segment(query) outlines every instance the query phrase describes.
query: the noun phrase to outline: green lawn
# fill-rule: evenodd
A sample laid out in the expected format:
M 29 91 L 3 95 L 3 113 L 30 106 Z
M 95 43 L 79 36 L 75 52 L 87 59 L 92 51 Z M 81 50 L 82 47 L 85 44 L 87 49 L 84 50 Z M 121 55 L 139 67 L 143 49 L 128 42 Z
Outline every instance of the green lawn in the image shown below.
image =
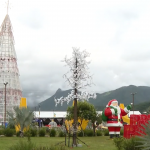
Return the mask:
M 78 147 L 73 149 L 88 150 L 117 150 L 113 143 L 113 140 L 109 140 L 109 136 L 99 136 L 97 137 L 79 137 L 80 141 L 81 140 L 89 146 L 87 147 L 86 145 L 79 141 L 79 144 L 82 144 L 82 147 Z M 35 145 L 40 145 L 45 146 L 57 144 L 57 143 L 65 141 L 65 139 L 64 137 L 31 137 L 31 141 L 35 143 L 37 144 Z M 17 143 L 22 138 L 18 137 L 0 137 L 0 150 L 8 150 L 8 148 Z M 25 138 L 24 136 L 23 140 L 27 140 L 26 136 Z M 68 148 L 68 150 L 72 148 L 70 147 Z M 71 140 L 70 144 L 72 142 L 72 138 Z M 61 144 L 65 145 L 64 144 L 65 142 Z

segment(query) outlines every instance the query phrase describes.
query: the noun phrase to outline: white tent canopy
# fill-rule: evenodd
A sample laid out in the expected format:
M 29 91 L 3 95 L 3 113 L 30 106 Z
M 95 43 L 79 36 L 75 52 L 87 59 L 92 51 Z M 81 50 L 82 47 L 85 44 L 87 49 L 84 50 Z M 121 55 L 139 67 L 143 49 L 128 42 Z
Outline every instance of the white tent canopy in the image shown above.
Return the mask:
M 38 118 L 66 118 L 66 116 L 67 112 L 65 111 L 39 111 L 41 112 L 38 111 L 34 111 L 34 113 L 37 119 Z M 140 115 L 141 113 L 138 111 L 134 111 L 135 116 L 136 115 Z M 128 114 L 128 116 L 129 118 L 132 113 L 133 115 L 133 111 L 130 111 Z M 101 115 L 102 111 L 97 111 L 99 115 L 100 113 Z
M 36 118 L 66 118 L 66 116 L 67 112 L 65 111 L 39 111 L 41 112 L 37 111 L 34 111 L 34 116 L 35 114 Z M 99 115 L 100 113 L 101 115 L 102 111 L 97 111 Z
M 134 111 L 134 115 L 139 115 L 142 114 L 138 111 Z M 130 117 L 130 115 L 133 115 L 133 111 L 131 111 L 128 113 L 128 117 Z
M 36 118 L 66 118 L 66 116 L 67 112 L 65 111 L 39 111 L 41 112 L 37 111 L 34 111 L 34 114 Z

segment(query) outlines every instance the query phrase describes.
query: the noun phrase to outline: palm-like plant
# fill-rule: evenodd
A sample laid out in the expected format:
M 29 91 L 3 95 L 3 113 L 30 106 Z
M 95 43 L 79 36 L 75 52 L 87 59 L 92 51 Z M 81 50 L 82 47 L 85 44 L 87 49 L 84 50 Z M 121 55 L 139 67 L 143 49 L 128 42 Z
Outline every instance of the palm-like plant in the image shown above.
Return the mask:
M 20 135 L 22 138 L 23 134 L 23 129 L 29 127 L 32 122 L 34 115 L 32 111 L 31 111 L 27 108 L 21 107 L 23 108 L 15 107 L 14 108 L 14 113 L 11 113 L 7 112 L 7 113 L 9 116 L 9 123 L 15 125 L 16 127 L 17 125 L 19 129 L 20 127 Z
M 143 143 L 140 145 L 136 147 L 140 147 L 144 149 L 142 150 L 150 150 L 150 121 L 147 121 L 149 122 L 144 125 L 143 126 L 142 124 L 143 128 L 141 128 L 141 132 L 142 131 L 145 133 L 137 132 L 141 134 L 142 135 L 138 137 L 142 140 L 138 142 Z

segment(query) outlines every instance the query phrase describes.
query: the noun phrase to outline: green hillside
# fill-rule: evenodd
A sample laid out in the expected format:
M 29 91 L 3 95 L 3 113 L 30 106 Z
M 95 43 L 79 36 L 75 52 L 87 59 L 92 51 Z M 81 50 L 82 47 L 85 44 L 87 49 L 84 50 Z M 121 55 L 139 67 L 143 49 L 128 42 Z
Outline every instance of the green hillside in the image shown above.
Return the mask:
M 141 112 L 142 113 L 146 111 L 147 111 L 147 108 L 148 110 L 150 106 L 150 102 L 142 102 L 144 103 L 140 103 L 136 105 L 135 104 L 134 110 L 137 110 Z
M 68 94 L 69 93 L 71 92 L 71 88 L 70 90 L 63 91 L 60 89 L 58 89 L 55 94 L 51 97 L 40 103 L 40 107 L 42 111 L 55 111 L 53 110 L 58 111 L 64 111 L 68 108 L 67 107 L 72 105 L 71 101 L 68 106 L 65 102 L 61 107 L 60 103 L 56 108 L 54 100 L 56 97 L 56 99 L 62 97 L 66 97 Z
M 135 107 L 135 109 L 139 109 L 144 110 L 146 105 L 149 106 L 149 103 L 144 103 L 146 102 L 150 102 L 150 87 L 144 86 L 139 86 L 129 85 L 131 86 L 126 86 L 110 91 L 106 92 L 101 94 L 97 93 L 97 98 L 95 99 L 90 99 L 89 102 L 95 106 L 97 110 L 103 110 L 106 106 L 109 101 L 109 100 L 113 99 L 117 99 L 119 103 L 124 103 L 125 106 L 132 103 L 133 102 L 133 98 L 131 94 L 136 92 L 137 93 L 134 97 L 134 104 L 138 106 Z M 54 111 L 52 110 L 59 111 L 66 111 L 67 109 L 67 107 L 72 105 L 72 102 L 69 103 L 69 105 L 66 104 L 66 101 L 61 107 L 60 103 L 56 108 L 55 105 L 54 98 L 66 97 L 71 91 L 71 89 L 69 90 L 63 91 L 60 89 L 58 89 L 55 94 L 51 97 L 47 99 L 40 103 L 41 110 L 46 111 Z M 137 105 L 141 103 L 143 103 L 142 107 L 141 105 Z M 141 106 L 141 108 L 139 107 Z

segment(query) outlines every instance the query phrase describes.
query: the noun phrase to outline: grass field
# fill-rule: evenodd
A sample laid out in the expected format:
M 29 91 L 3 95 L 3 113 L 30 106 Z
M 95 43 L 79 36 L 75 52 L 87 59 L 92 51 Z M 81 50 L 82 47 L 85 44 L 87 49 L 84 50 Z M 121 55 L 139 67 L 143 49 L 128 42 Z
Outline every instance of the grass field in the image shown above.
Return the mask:
M 113 143 L 113 140 L 109 140 L 109 136 L 99 136 L 97 137 L 79 137 L 80 140 L 84 142 L 84 143 L 79 141 L 79 144 L 82 144 L 82 147 L 76 147 L 72 149 L 89 150 L 117 150 L 117 149 Z M 63 137 L 31 137 L 31 141 L 37 145 L 37 146 L 39 145 L 44 146 L 48 146 L 56 144 L 60 142 L 62 142 L 63 146 L 65 143 L 65 138 Z M 0 137 L 0 150 L 9 150 L 9 146 L 10 147 L 18 142 L 19 142 L 20 139 L 24 140 L 28 140 L 27 139 L 26 137 L 22 138 L 18 137 Z M 73 148 L 70 147 L 66 147 L 68 148 L 68 150 Z M 87 146 L 84 144 L 85 142 L 88 146 Z M 71 141 L 70 144 L 72 141 L 71 139 Z

